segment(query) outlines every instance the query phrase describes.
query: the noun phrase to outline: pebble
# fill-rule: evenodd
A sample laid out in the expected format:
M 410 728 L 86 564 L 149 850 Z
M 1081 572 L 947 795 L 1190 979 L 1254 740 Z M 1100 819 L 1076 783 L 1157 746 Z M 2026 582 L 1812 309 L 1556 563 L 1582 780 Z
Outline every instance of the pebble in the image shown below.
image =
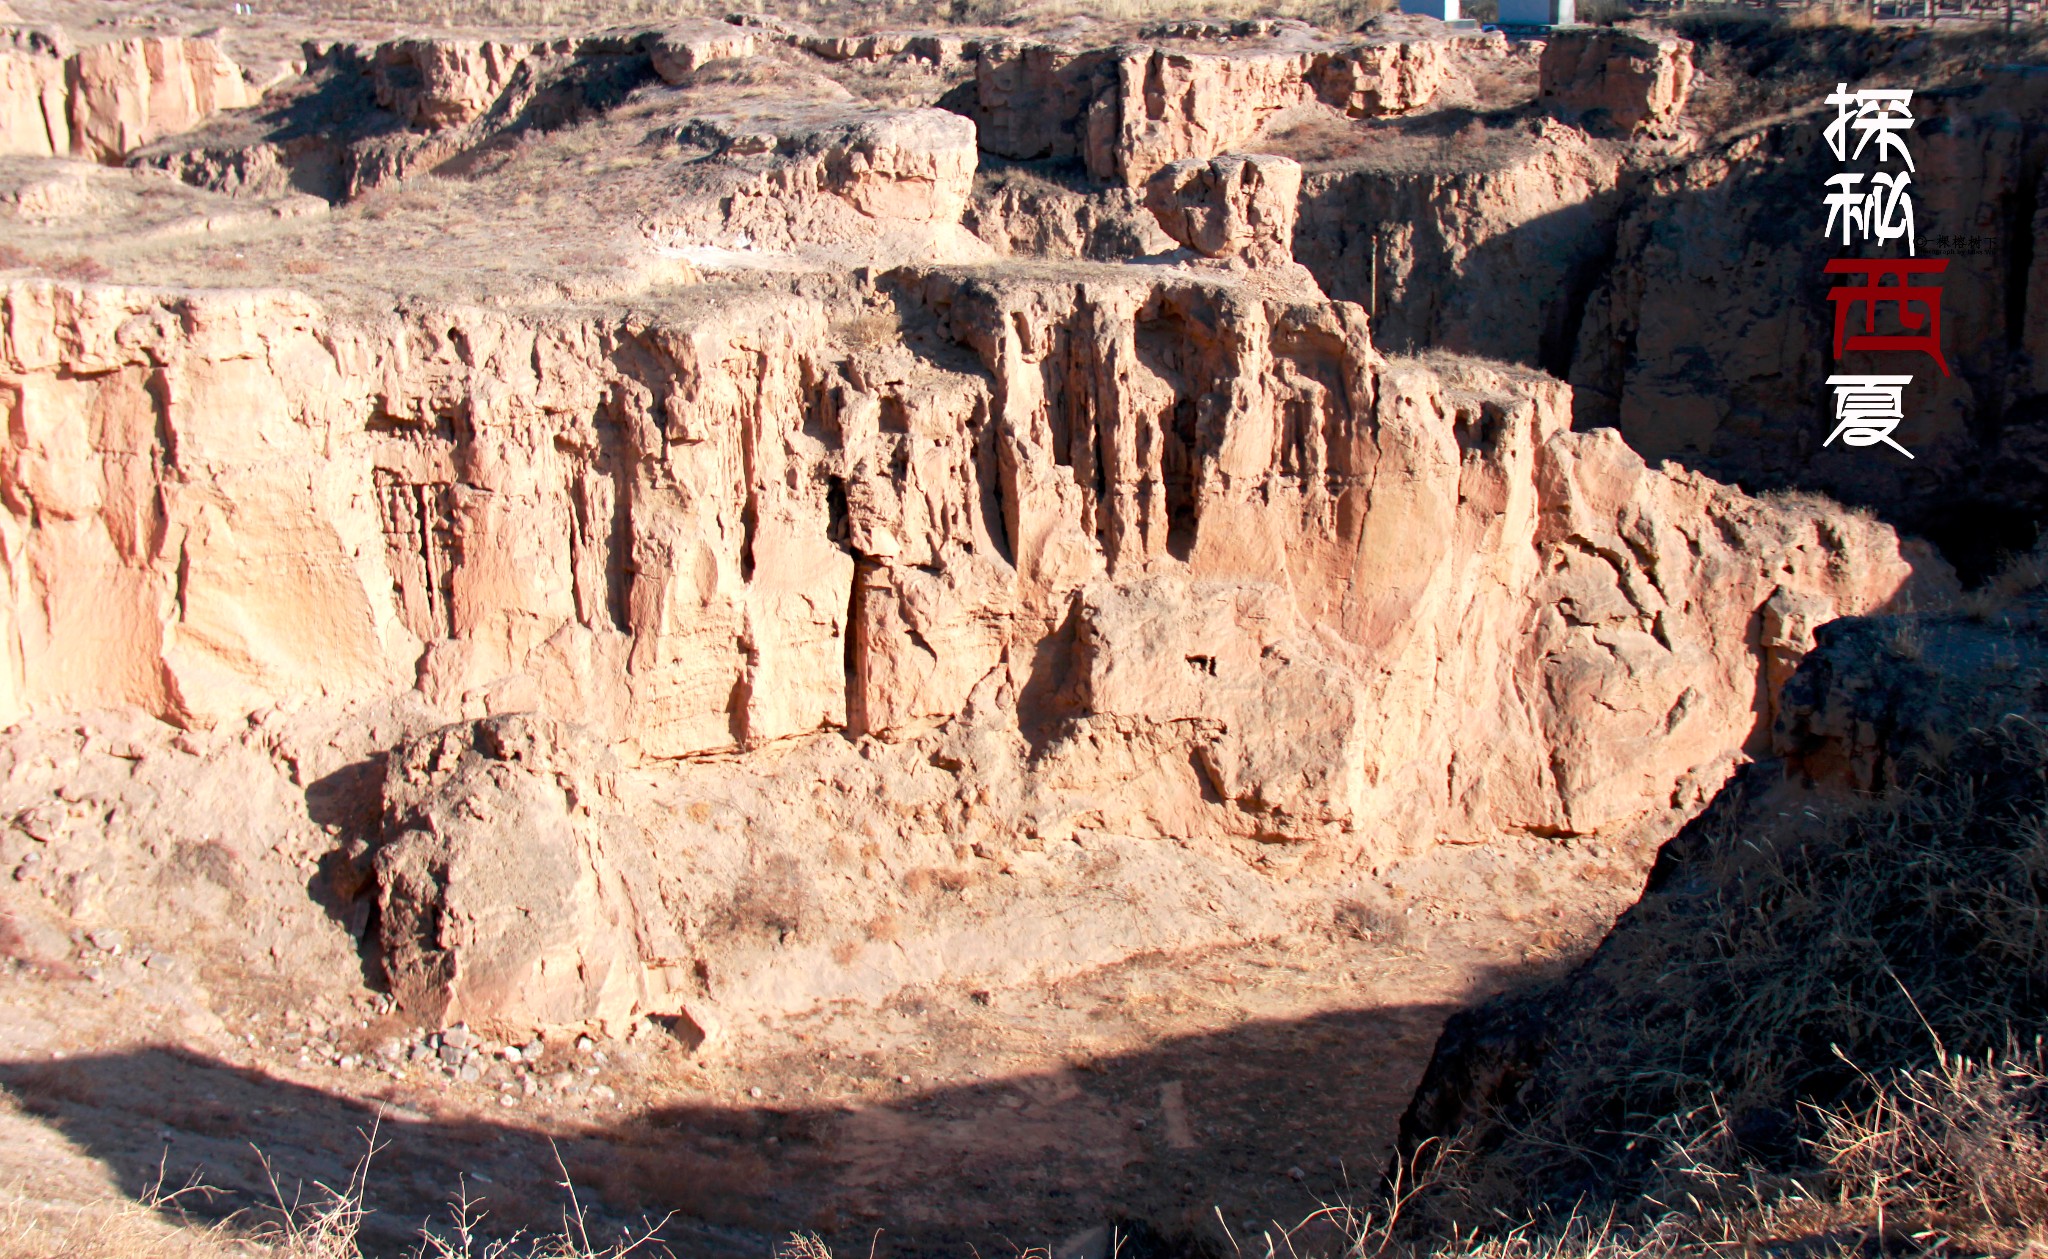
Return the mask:
M 516 1107 L 517 1103 L 517 1098 L 509 1094 L 505 1094 L 500 1097 L 499 1101 L 501 1106 L 508 1108 Z
M 468 1083 L 474 1083 L 481 1079 L 481 1072 L 474 1064 L 463 1066 L 459 1073 L 461 1079 Z
M 613 1100 L 616 1096 L 615 1091 L 607 1085 L 597 1084 L 591 1087 L 590 1092 L 593 1097 L 603 1100 Z
M 907 1085 L 912 1083 L 912 1077 L 906 1074 L 898 1076 L 898 1082 Z
M 748 1091 L 748 1095 L 752 1098 L 757 1100 L 764 1097 L 764 1090 L 758 1086 L 753 1086 Z
M 97 949 L 113 954 L 119 954 L 125 942 L 121 932 L 110 928 L 100 928 L 89 933 L 88 938 Z
M 575 1042 L 575 1046 L 578 1051 L 588 1053 L 595 1049 L 595 1043 L 589 1035 L 580 1035 Z
M 451 1046 L 459 1050 L 470 1048 L 475 1040 L 466 1024 L 459 1023 L 441 1033 L 442 1046 Z
M 509 1063 L 516 1064 L 522 1062 L 523 1054 L 521 1047 L 514 1045 L 506 1045 L 502 1051 L 503 1058 Z

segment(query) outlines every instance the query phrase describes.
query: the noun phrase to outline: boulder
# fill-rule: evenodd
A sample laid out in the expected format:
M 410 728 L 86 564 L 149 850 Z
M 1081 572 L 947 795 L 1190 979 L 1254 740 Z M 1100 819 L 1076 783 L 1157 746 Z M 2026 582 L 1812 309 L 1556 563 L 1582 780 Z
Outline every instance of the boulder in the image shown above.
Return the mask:
M 654 70 L 664 81 L 673 84 L 681 83 L 697 70 L 714 61 L 751 57 L 756 53 L 757 41 L 755 33 L 747 28 L 725 23 L 699 22 L 672 26 L 654 35 L 648 43 L 648 50 Z
M 522 714 L 448 727 L 404 744 L 389 756 L 384 787 L 384 832 L 373 859 L 384 970 L 392 992 L 405 1012 L 433 1026 L 468 1020 L 524 1029 L 621 1022 L 640 1009 L 647 987 L 630 895 L 606 855 L 623 821 L 605 810 L 611 759 L 601 745 L 560 721 Z
M 1689 95 L 1693 73 L 1692 43 L 1680 38 L 1607 28 L 1557 30 L 1546 44 L 1541 57 L 1539 100 L 1557 116 L 1625 133 L 1671 127 L 1682 113 Z
M 1209 258 L 1241 257 L 1254 265 L 1292 263 L 1292 243 L 1302 177 L 1299 163 L 1283 157 L 1230 155 L 1207 161 L 1181 161 L 1161 169 L 1147 182 L 1147 203 L 1167 236 Z
M 370 58 L 370 72 L 378 105 L 397 114 L 411 127 L 428 131 L 450 130 L 470 124 L 497 103 L 522 65 L 537 51 L 532 46 L 493 41 L 438 39 L 407 39 L 377 46 Z

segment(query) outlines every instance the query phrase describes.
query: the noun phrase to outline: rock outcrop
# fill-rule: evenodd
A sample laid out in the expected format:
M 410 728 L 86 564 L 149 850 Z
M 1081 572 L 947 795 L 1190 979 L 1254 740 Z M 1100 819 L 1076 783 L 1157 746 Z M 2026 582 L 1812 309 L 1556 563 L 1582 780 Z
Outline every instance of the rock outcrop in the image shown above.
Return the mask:
M 1279 836 L 1359 831 L 1361 843 L 1477 826 L 1587 832 L 1631 817 L 1689 774 L 1709 783 L 1753 734 L 1759 671 L 1749 628 L 1780 587 L 1846 612 L 1881 605 L 1910 573 L 1883 528 L 1805 508 L 1766 508 L 1689 474 L 1651 471 L 1610 435 L 1567 433 L 1563 388 L 1487 368 L 1388 364 L 1372 354 L 1356 307 L 1272 304 L 1203 282 L 1045 282 L 922 269 L 895 281 L 940 337 L 972 348 L 983 373 L 835 347 L 819 302 L 729 294 L 688 329 L 535 324 L 455 310 L 429 324 L 343 326 L 284 296 L 156 297 L 19 282 L 7 291 L 4 355 L 16 443 L 7 466 L 15 664 L 4 690 L 10 710 L 129 702 L 188 725 L 220 723 L 284 695 L 373 696 L 414 689 L 450 715 L 541 708 L 578 717 L 637 756 L 699 755 L 842 726 L 900 740 L 958 719 L 984 685 L 1015 721 L 1171 766 L 1201 827 Z M 1203 618 L 1200 582 L 1274 583 L 1247 593 L 1272 638 L 1327 641 L 1244 660 L 1259 672 L 1292 658 L 1353 678 L 1363 733 L 1305 741 L 1317 781 L 1348 785 L 1322 811 L 1207 806 L 1189 758 L 1202 748 L 1244 802 L 1282 791 L 1228 748 L 1245 720 L 1090 707 L 1097 668 L 1201 671 L 1230 692 L 1235 655 L 1093 629 L 1094 583 L 1164 579 L 1147 597 Z M 1049 824 L 1103 807 L 1053 784 L 1028 803 Z M 1143 826 L 1194 825 L 1163 792 Z
M 664 81 L 673 84 L 685 82 L 688 77 L 712 62 L 750 57 L 756 52 L 756 37 L 752 31 L 729 24 L 703 22 L 675 26 L 661 32 L 649 42 L 648 49 L 653 69 Z
M 739 22 L 528 43 L 433 40 L 312 47 L 307 76 L 266 103 L 130 157 L 226 188 L 313 188 L 340 200 L 425 170 L 465 174 L 417 190 L 456 205 L 476 186 L 547 197 L 509 136 L 589 123 L 582 158 L 634 212 L 615 234 L 617 300 L 535 301 L 519 281 L 353 306 L 268 287 L 205 290 L 8 279 L 0 305 L 0 721 L 121 707 L 149 714 L 229 765 L 235 747 L 266 746 L 308 791 L 271 829 L 328 836 L 338 920 L 379 936 L 391 986 L 420 1018 L 569 1026 L 669 1015 L 709 1027 L 964 974 L 1013 977 L 1104 964 L 1160 938 L 1191 949 L 1263 931 L 1301 908 L 1256 871 L 1281 858 L 1375 871 L 1436 844 L 1668 833 L 1767 740 L 1783 686 L 1825 622 L 1944 585 L 1943 565 L 1881 524 L 1814 499 L 1758 499 L 1573 424 L 1570 355 L 1580 325 L 1621 327 L 1628 295 L 1592 293 L 1622 195 L 1623 145 L 1540 114 L 1356 127 L 1458 88 L 1457 39 L 1380 30 L 1340 41 L 1275 24 L 1226 49 L 979 42 L 963 113 L 855 100 L 880 61 L 918 60 L 916 83 L 962 74 L 968 49 L 909 35 L 854 41 Z M 1374 151 L 1335 170 L 1250 154 L 1283 110 Z M 314 822 L 317 784 L 381 777 L 378 818 Z M 1114 866 L 1050 926 L 1032 879 Z M 1079 159 L 1081 169 L 1008 167 L 977 183 L 978 151 Z M 909 941 L 873 925 L 913 901 L 928 931 Z M 1016 882 L 969 900 L 990 870 Z M 533 256 L 579 268 L 552 240 Z
M 407 126 L 426 131 L 442 131 L 469 125 L 498 103 L 531 57 L 545 55 L 546 47 L 489 41 L 434 39 L 408 39 L 380 45 L 369 52 L 367 62 L 377 105 L 397 116 Z
M 1268 48 L 1216 53 L 1147 45 L 1081 50 L 1053 44 L 993 40 L 980 46 L 970 114 L 981 128 L 985 150 L 1009 158 L 1082 157 L 1093 177 L 1139 188 L 1160 168 L 1181 160 L 1207 160 L 1246 145 L 1275 112 L 1320 101 L 1354 118 L 1412 111 L 1429 103 L 1452 71 L 1454 41 L 1438 37 L 1304 45 L 1299 39 Z
M 1439 38 L 1409 38 L 1353 45 L 1316 63 L 1311 68 L 1317 98 L 1354 118 L 1373 117 L 1411 112 L 1431 104 L 1453 72 L 1452 41 Z
M 2041 281 L 2042 163 L 2048 159 L 2048 76 L 2011 69 L 1948 92 L 1915 94 L 1912 150 L 1919 257 L 1944 259 L 1940 333 L 1949 375 L 1923 354 L 1832 353 L 1833 318 L 1822 268 L 1843 247 L 1782 207 L 1810 204 L 1837 166 L 1821 135 L 1825 121 L 1813 98 L 1797 116 L 1711 146 L 1643 188 L 1619 218 L 1611 272 L 1592 289 L 1570 369 L 1579 426 L 1614 424 L 1651 458 L 1675 458 L 1750 487 L 1801 486 L 1881 510 L 1888 518 L 1928 532 L 1981 574 L 2002 550 L 2025 550 L 2044 505 L 2035 413 L 2047 385 L 2048 335 L 2032 312 Z M 1914 459 L 1822 444 L 1835 426 L 1826 376 L 1847 369 L 1913 373 L 1897 438 Z
M 113 164 L 152 140 L 188 129 L 217 112 L 256 104 L 261 92 L 213 39 L 151 36 L 85 46 L 73 51 L 62 36 L 23 27 L 0 32 L 0 153 L 39 156 L 72 156 Z
M 1292 244 L 1301 183 L 1301 166 L 1290 159 L 1266 156 L 1231 157 L 1205 162 L 1179 162 L 1162 169 L 1151 178 L 1147 190 L 1147 203 L 1169 238 L 1210 258 L 1242 257 L 1254 265 L 1292 262 Z
M 1668 128 L 1679 118 L 1689 97 L 1693 73 L 1691 42 L 1682 39 L 1606 28 L 1557 30 L 1545 44 L 1540 63 L 1540 99 L 1546 107 L 1568 119 L 1629 134 L 1648 128 Z
M 1569 369 L 1585 305 L 1600 284 L 1621 209 L 1624 154 L 1561 122 L 1543 120 L 1503 136 L 1476 124 L 1435 152 L 1374 158 L 1306 176 L 1293 252 L 1332 296 L 1366 305 L 1380 344 L 1408 351 L 1437 347 L 1544 367 L 1558 375 Z
M 648 958 L 675 953 L 666 940 L 642 938 L 660 916 L 636 914 L 633 884 L 649 895 L 648 871 L 619 863 L 639 852 L 629 821 L 608 809 L 607 753 L 572 727 L 542 717 L 510 716 L 444 729 L 394 749 L 385 774 L 383 831 L 373 857 L 379 928 L 391 991 L 408 1011 L 442 1026 L 476 1017 L 521 1027 L 625 1024 L 629 1016 L 662 1004 L 649 987 Z

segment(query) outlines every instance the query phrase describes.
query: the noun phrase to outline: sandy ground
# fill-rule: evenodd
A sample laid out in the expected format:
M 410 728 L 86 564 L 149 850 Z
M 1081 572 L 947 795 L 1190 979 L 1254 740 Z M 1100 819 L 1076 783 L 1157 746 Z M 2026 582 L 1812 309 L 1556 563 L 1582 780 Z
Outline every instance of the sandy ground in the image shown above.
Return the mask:
M 1151 954 L 1059 983 L 999 991 L 911 989 L 881 1008 L 838 1006 L 752 1029 L 693 1055 L 653 1024 L 617 1041 L 548 1045 L 537 1066 L 496 1065 L 472 1083 L 375 1056 L 378 1043 L 416 1034 L 360 986 L 346 1008 L 289 1009 L 279 993 L 206 993 L 81 942 L 79 962 L 0 970 L 0 1087 L 0 1217 L 36 1238 L 138 1215 L 134 1203 L 197 1182 L 173 1204 L 201 1223 L 228 1217 L 243 1231 L 275 1217 L 276 1201 L 318 1202 L 320 1185 L 345 1186 L 374 1131 L 365 1238 L 372 1253 L 400 1253 L 466 1192 L 498 1234 L 559 1226 L 566 1169 L 596 1235 L 674 1211 L 660 1235 L 677 1255 L 761 1254 L 799 1230 L 880 1255 L 996 1255 L 1084 1240 L 1092 1228 L 1138 1220 L 1168 1235 L 1278 1232 L 1337 1201 L 1361 1201 L 1385 1164 L 1396 1123 L 1447 1014 L 1480 996 L 1551 973 L 1583 952 L 1639 889 L 1648 846 L 1559 850 L 1540 888 L 1507 885 L 1522 857 L 1488 847 L 1441 850 L 1389 875 L 1414 892 L 1401 909 L 1364 923 L 1338 915 L 1327 930 L 1193 954 Z M 1303 1254 L 1330 1247 L 1335 1235 L 1314 1225 L 1292 1239 Z

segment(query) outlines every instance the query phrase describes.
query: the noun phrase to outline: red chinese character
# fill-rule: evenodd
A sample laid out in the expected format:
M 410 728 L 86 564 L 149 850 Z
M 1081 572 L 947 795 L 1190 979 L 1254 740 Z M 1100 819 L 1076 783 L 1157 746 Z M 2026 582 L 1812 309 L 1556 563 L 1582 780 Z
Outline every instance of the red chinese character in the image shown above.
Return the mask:
M 1948 259 L 1905 259 L 1901 260 L 1837 258 L 1829 261 L 1823 270 L 1830 274 L 1862 274 L 1867 278 L 1865 284 L 1836 286 L 1827 293 L 1834 305 L 1834 355 L 1838 361 L 1848 350 L 1919 350 L 1932 356 L 1945 376 L 1950 372 L 1940 345 L 1940 286 L 1910 284 L 1908 276 L 1945 272 Z M 1874 335 L 1875 311 L 1880 303 L 1896 303 L 1900 325 L 1909 330 L 1927 329 L 1910 335 L 1900 334 Z M 1847 332 L 1851 308 L 1859 303 L 1865 306 L 1865 331 L 1859 335 Z M 1918 303 L 1925 311 L 1914 311 L 1908 303 Z M 1896 284 L 1883 283 L 1886 276 L 1896 277 Z

